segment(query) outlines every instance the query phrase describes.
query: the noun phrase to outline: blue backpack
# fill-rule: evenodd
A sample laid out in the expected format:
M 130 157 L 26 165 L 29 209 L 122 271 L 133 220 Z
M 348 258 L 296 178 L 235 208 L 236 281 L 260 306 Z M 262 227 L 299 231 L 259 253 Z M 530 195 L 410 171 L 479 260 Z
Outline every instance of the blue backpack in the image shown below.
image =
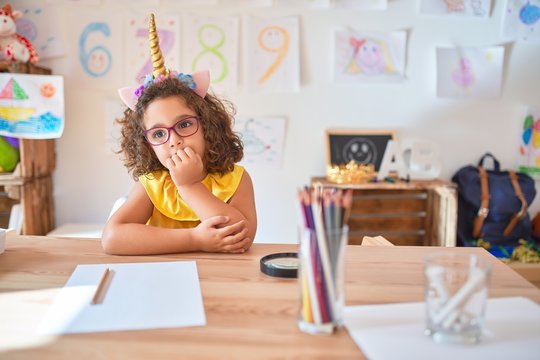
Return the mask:
M 486 153 L 480 160 L 477 166 L 468 166 L 461 168 L 451 179 L 457 184 L 458 192 L 458 217 L 457 242 L 459 246 L 474 246 L 479 238 L 496 246 L 517 246 L 520 239 L 532 241 L 532 228 L 528 211 L 528 207 L 532 202 L 536 194 L 535 183 L 533 179 L 526 174 L 512 171 L 501 171 L 499 161 L 490 153 Z M 484 168 L 484 161 L 487 157 L 493 160 L 494 167 L 491 171 Z

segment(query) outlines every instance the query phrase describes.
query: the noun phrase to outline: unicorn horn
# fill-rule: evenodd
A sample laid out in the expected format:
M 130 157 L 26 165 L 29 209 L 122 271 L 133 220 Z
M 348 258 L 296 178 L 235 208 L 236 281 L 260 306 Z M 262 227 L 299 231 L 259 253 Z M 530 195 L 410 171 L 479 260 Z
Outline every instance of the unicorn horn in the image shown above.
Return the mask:
M 149 33 L 149 38 L 151 58 L 153 67 L 152 73 L 155 79 L 160 75 L 167 75 L 168 71 L 164 64 L 164 59 L 161 52 L 159 45 L 159 38 L 156 29 L 154 14 L 150 14 Z

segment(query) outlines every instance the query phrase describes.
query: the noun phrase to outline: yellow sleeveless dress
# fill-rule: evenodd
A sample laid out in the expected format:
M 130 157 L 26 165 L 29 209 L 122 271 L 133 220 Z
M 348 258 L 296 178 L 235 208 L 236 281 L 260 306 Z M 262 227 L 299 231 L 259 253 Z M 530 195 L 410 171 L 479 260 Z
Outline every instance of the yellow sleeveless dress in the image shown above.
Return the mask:
M 146 224 L 159 227 L 170 228 L 191 228 L 197 226 L 201 221 L 194 212 L 184 201 L 179 194 L 168 170 L 158 170 L 146 175 L 139 176 L 139 180 L 145 189 L 154 206 L 153 212 Z M 202 184 L 211 191 L 213 195 L 227 203 L 235 193 L 240 183 L 244 170 L 243 166 L 235 165 L 234 170 L 222 176 L 218 174 L 209 174 L 202 180 Z

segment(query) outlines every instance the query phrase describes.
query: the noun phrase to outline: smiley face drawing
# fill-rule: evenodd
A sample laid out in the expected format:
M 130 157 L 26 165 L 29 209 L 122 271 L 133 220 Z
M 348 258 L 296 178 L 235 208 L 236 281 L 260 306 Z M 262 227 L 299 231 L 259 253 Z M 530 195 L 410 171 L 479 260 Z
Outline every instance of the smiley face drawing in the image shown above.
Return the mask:
M 40 95 L 46 98 L 50 98 L 54 96 L 56 92 L 56 89 L 53 84 L 49 83 L 45 83 L 40 86 Z
M 355 137 L 347 142 L 342 151 L 342 158 L 346 164 L 353 160 L 358 164 L 371 164 L 376 162 L 378 156 L 376 147 L 374 143 L 369 139 L 361 137 Z

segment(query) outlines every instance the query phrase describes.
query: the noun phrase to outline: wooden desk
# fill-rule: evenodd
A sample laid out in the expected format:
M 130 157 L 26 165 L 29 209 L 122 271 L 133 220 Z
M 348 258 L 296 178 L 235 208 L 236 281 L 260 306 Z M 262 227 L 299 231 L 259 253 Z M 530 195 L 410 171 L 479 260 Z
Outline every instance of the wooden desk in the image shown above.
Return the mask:
M 319 358 L 363 358 L 362 353 L 344 328 L 331 336 L 312 336 L 299 331 L 296 324 L 299 290 L 296 280 L 279 279 L 266 276 L 259 271 L 259 259 L 264 255 L 275 252 L 297 250 L 295 245 L 255 244 L 248 253 L 242 255 L 197 253 L 161 256 L 119 257 L 104 254 L 98 241 L 24 236 L 8 238 L 6 252 L 0 256 L 0 358 L 50 359 L 115 358 L 127 359 L 196 358 Z M 196 260 L 208 325 L 203 327 L 66 335 L 51 339 L 36 339 L 32 333 L 56 295 L 78 264 L 167 261 Z M 540 304 L 540 291 L 515 272 L 480 248 L 394 247 L 348 246 L 346 258 L 346 301 L 347 305 L 423 301 L 422 256 L 435 251 L 454 251 L 472 253 L 492 259 L 494 266 L 490 297 L 526 296 Z

